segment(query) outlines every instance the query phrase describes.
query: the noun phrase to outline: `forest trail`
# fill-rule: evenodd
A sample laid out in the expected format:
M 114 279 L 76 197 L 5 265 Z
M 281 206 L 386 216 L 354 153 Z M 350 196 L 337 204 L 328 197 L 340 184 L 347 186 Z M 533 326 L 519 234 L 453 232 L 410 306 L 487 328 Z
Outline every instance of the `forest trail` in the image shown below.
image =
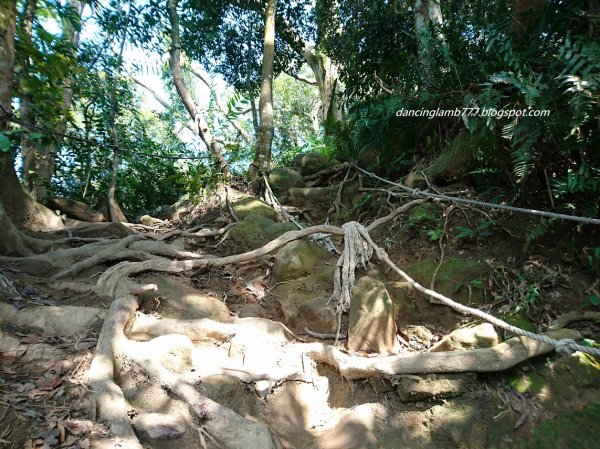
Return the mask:
M 2 378 L 0 385 L 0 440 L 5 447 L 18 448 L 267 448 L 481 448 L 544 447 L 550 437 L 555 447 L 593 447 L 600 395 L 597 359 L 578 352 L 569 356 L 556 355 L 552 346 L 515 336 L 430 300 L 373 255 L 369 262 L 349 269 L 321 244 L 328 233 L 330 246 L 360 256 L 361 243 L 351 249 L 341 225 L 355 220 L 366 225 L 375 244 L 385 249 L 390 258 L 418 282 L 458 301 L 535 332 L 549 332 L 554 338 L 599 339 L 598 313 L 578 311 L 583 294 L 597 286 L 585 271 L 562 271 L 559 245 L 540 256 L 533 252 L 523 256 L 521 230 L 526 217 L 498 210 L 486 211 L 415 199 L 395 189 L 369 183 L 343 165 L 316 155 L 301 155 L 296 166 L 276 169 L 269 178 L 275 197 L 285 204 L 284 211 L 244 192 L 243 186 L 222 188 L 205 204 L 185 203 L 166 220 L 143 218 L 144 224 L 97 223 L 80 225 L 37 237 L 57 241 L 52 252 L 26 257 L 1 257 L 0 343 Z M 580 429 L 567 435 L 550 435 L 556 425 Z M 302 230 L 284 218 L 290 213 L 303 223 Z M 338 271 L 341 281 L 338 301 L 333 282 Z M 351 271 L 351 283 L 344 303 L 344 285 Z M 329 215 L 333 224 L 321 225 Z

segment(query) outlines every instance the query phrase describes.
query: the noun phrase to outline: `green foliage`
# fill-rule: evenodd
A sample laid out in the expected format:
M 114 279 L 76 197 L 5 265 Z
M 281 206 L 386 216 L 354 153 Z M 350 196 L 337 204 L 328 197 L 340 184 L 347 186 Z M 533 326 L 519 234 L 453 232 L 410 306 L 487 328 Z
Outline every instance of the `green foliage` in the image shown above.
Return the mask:
M 474 229 L 468 227 L 458 226 L 459 233 L 457 234 L 456 238 L 460 239 L 479 238 L 486 238 L 491 236 L 492 234 L 491 228 L 495 227 L 495 222 L 491 220 L 486 220 L 481 223 Z
M 426 234 L 430 241 L 434 242 L 438 241 L 442 237 L 444 233 L 443 228 L 434 228 L 436 229 L 428 230 Z
M 0 151 L 4 152 L 8 152 L 11 148 L 11 144 L 10 140 L 4 133 L 0 133 Z
M 481 136 L 494 143 L 487 151 L 476 151 L 473 172 L 508 174 L 502 182 L 514 184 L 523 192 L 530 192 L 540 178 L 549 178 L 556 207 L 574 214 L 597 216 L 600 210 L 600 136 L 600 42 L 590 6 L 583 0 L 568 2 L 550 1 L 539 15 L 532 18 L 522 39 L 514 31 L 518 19 L 509 0 L 486 2 L 441 2 L 445 25 L 431 33 L 443 33 L 445 40 L 432 39 L 430 55 L 431 79 L 426 79 L 423 66 L 418 59 L 413 10 L 402 2 L 367 3 L 348 0 L 317 2 L 321 46 L 340 64 L 349 112 L 336 131 L 338 139 L 338 158 L 352 159 L 388 175 L 403 176 L 416 161 L 431 161 L 435 155 L 443 151 L 465 125 L 472 134 Z M 436 117 L 431 119 L 396 117 L 396 110 L 450 110 L 471 107 L 501 112 L 503 116 Z M 550 115 L 534 116 L 527 111 L 548 111 Z M 511 110 L 527 112 L 521 116 L 507 116 Z M 545 192 L 541 188 L 540 199 L 545 200 Z

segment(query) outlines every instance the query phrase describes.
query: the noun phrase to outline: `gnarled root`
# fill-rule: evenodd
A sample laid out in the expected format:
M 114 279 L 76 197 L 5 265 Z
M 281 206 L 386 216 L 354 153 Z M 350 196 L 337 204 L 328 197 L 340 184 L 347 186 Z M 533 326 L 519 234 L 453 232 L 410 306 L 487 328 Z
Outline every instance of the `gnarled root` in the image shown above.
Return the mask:
M 124 333 L 125 327 L 136 311 L 139 305 L 139 299 L 130 293 L 113 302 L 110 308 L 99 337 L 96 353 L 90 368 L 89 380 L 95 395 L 99 417 L 108 423 L 110 431 L 110 443 L 124 447 L 137 449 L 142 447 L 134 433 L 127 412 L 128 407 L 121 389 L 114 381 L 119 361 L 126 359 L 132 360 L 149 373 L 157 378 L 165 386 L 189 404 L 194 414 L 204 422 L 204 429 L 226 449 L 271 449 L 275 448 L 269 428 L 261 423 L 251 421 L 223 406 L 203 396 L 181 376 L 167 369 L 152 355 L 151 346 L 141 350 L 140 345 L 151 345 L 151 342 L 140 343 L 129 340 Z M 120 292 L 127 290 L 139 293 L 145 290 L 156 289 L 153 285 L 140 288 L 129 281 L 125 285 L 121 284 Z M 189 342 L 184 336 L 179 337 Z

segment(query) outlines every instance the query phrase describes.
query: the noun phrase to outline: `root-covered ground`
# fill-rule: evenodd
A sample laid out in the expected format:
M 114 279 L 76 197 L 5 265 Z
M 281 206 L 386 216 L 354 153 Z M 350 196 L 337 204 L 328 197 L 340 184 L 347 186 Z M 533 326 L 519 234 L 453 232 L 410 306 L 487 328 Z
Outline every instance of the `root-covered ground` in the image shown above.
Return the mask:
M 327 225 L 285 228 L 278 212 L 249 197 L 233 198 L 229 194 L 219 213 L 194 208 L 184 219 L 147 225 L 88 224 L 38 238 L 54 241 L 50 251 L 26 257 L 1 258 L 0 347 L 0 447 L 26 448 L 189 448 L 263 449 L 294 448 L 440 448 L 537 447 L 548 437 L 542 426 L 583 421 L 597 432 L 600 389 L 598 362 L 586 355 L 556 356 L 553 347 L 524 337 L 512 337 L 437 303 L 408 284 L 375 256 L 349 273 L 343 258 L 351 259 L 342 227 Z M 304 196 L 291 211 L 310 221 L 325 212 L 341 224 L 355 219 L 364 224 L 375 244 L 418 282 L 466 304 L 558 338 L 598 339 L 597 312 L 592 308 L 563 317 L 551 330 L 550 325 L 561 313 L 575 310 L 580 298 L 595 282 L 584 272 L 566 273 L 543 257 L 519 257 L 517 228 L 506 216 L 494 217 L 494 234 L 488 242 L 474 224 L 481 213 L 463 209 L 459 212 L 419 200 L 397 200 L 392 191 L 360 188 L 354 194 L 372 197 L 372 208 L 356 208 L 356 195 L 344 200 L 344 180 L 325 192 L 290 190 L 290 196 Z M 326 234 L 343 255 L 329 253 L 308 237 L 323 241 Z M 474 235 L 463 240 L 451 237 L 458 226 L 473 228 Z M 538 303 L 524 293 L 523 282 L 537 287 Z M 363 314 L 351 307 L 362 300 Z

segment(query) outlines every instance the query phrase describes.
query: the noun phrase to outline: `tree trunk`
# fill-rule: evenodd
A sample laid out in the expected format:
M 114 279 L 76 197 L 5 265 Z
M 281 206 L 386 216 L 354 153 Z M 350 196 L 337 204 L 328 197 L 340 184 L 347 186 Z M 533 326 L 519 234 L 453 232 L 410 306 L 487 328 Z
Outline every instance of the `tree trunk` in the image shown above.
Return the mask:
M 536 27 L 543 15 L 545 10 L 545 0 L 513 0 L 512 5 L 512 21 L 510 30 L 514 41 L 517 46 L 523 45 L 530 31 Z
M 318 52 L 314 46 L 310 45 L 305 47 L 304 54 L 304 58 L 313 72 L 319 93 L 319 103 L 316 110 L 316 116 L 313 121 L 318 124 L 315 131 L 323 130 L 326 134 L 328 124 L 336 123 L 342 119 L 343 115 L 337 95 L 339 90 L 339 81 L 338 68 L 334 62 L 328 57 L 320 52 Z
M 13 161 L 10 152 L 0 152 L 0 241 L 3 241 L 0 252 L 24 253 L 23 237 L 13 224 L 29 227 L 35 230 L 57 229 L 62 227 L 62 220 L 50 210 L 36 203 L 22 188 L 16 174 Z M 16 1 L 3 0 L 0 5 L 0 132 L 7 130 L 9 123 L 6 114 L 11 112 L 15 50 L 16 10 Z
M 191 70 L 194 75 L 207 86 L 218 108 L 221 112 L 226 120 L 234 127 L 244 141 L 249 145 L 251 144 L 252 140 L 251 136 L 244 130 L 236 120 L 229 118 L 227 114 L 227 110 L 220 100 L 217 93 L 215 92 L 213 87 L 205 78 L 199 71 L 192 68 Z
M 68 121 L 68 115 L 72 105 L 74 92 L 72 86 L 73 80 L 68 74 L 62 82 L 62 98 L 60 106 L 58 123 L 54 130 L 57 134 L 49 144 L 42 148 L 38 143 L 29 139 L 24 134 L 23 159 L 23 177 L 26 187 L 37 201 L 44 202 L 48 199 L 48 188 L 54 172 L 56 153 L 62 142 L 60 135 L 66 132 Z M 80 33 L 66 19 L 63 23 L 63 40 L 73 48 L 72 58 L 77 58 L 76 52 L 79 45 Z M 31 125 L 35 125 L 35 116 L 32 109 L 32 99 L 30 94 L 25 93 L 26 101 L 21 107 L 21 112 L 25 121 Z M 84 6 L 81 1 L 72 0 L 67 0 L 67 7 L 77 12 L 80 19 Z M 35 14 L 36 1 L 28 0 L 27 13 L 33 7 L 31 20 Z M 26 26 L 32 24 L 27 24 L 27 16 L 22 23 Z
M 177 7 L 180 0 L 168 0 L 167 5 L 169 19 L 171 27 L 171 39 L 170 66 L 174 82 L 176 89 L 196 127 L 199 135 L 206 145 L 208 149 L 209 153 L 216 162 L 223 176 L 230 177 L 231 175 L 228 165 L 223 156 L 217 141 L 213 136 L 203 116 L 201 109 L 194 101 L 188 90 L 184 80 L 181 65 L 181 44 L 179 32 L 179 20 L 177 12 Z
M 22 169 L 22 178 L 25 182 L 25 187 L 29 192 L 33 192 L 34 188 L 33 182 L 35 173 L 28 173 L 35 166 L 35 159 L 39 151 L 36 140 L 29 137 L 29 132 L 35 132 L 34 128 L 36 124 L 33 109 L 33 103 L 32 94 L 27 89 L 26 83 L 23 82 L 23 76 L 26 76 L 30 70 L 30 58 L 26 54 L 17 70 L 18 74 L 16 78 L 20 89 L 20 106 L 19 108 L 21 120 L 27 124 L 23 126 L 27 132 L 22 133 L 21 138 L 21 152 L 23 160 Z M 26 0 L 20 25 L 22 38 L 27 46 L 32 46 L 32 40 L 33 24 L 37 10 L 37 0 Z
M 275 49 L 275 26 L 276 0 L 269 0 L 265 12 L 265 24 L 264 47 L 261 80 L 261 86 L 259 106 L 259 113 L 260 121 L 254 160 L 250 168 L 249 173 L 253 182 L 260 178 L 260 172 L 267 173 L 270 171 L 271 159 L 271 152 L 274 130 L 273 98 L 272 94 L 273 78 L 273 69 Z
M 122 39 L 120 45 L 119 53 L 117 57 L 117 66 L 114 71 L 113 81 L 110 96 L 110 103 L 109 120 L 113 142 L 113 164 L 111 182 L 108 192 L 108 203 L 109 217 L 112 222 L 126 222 L 127 220 L 122 211 L 116 199 L 116 191 L 118 174 L 119 156 L 118 154 L 119 144 L 118 134 L 116 124 L 116 115 L 118 110 L 117 91 L 118 82 L 121 68 L 124 49 L 127 38 L 129 24 L 132 8 L 132 0 L 130 0 Z
M 431 83 L 433 78 L 432 69 L 432 60 L 431 45 L 435 39 L 439 42 L 445 44 L 445 37 L 441 32 L 437 32 L 433 36 L 430 30 L 432 26 L 439 27 L 443 25 L 443 18 L 441 8 L 441 0 L 414 0 L 414 17 L 415 31 L 417 42 L 418 55 L 421 66 L 423 67 L 425 84 L 428 87 Z
M 247 45 L 247 51 L 246 78 L 246 88 L 250 99 L 252 118 L 252 122 L 254 130 L 255 137 L 257 137 L 259 131 L 258 116 L 256 108 L 255 99 L 255 92 L 251 80 L 253 69 L 252 39 L 253 25 L 251 21 L 248 28 Z

